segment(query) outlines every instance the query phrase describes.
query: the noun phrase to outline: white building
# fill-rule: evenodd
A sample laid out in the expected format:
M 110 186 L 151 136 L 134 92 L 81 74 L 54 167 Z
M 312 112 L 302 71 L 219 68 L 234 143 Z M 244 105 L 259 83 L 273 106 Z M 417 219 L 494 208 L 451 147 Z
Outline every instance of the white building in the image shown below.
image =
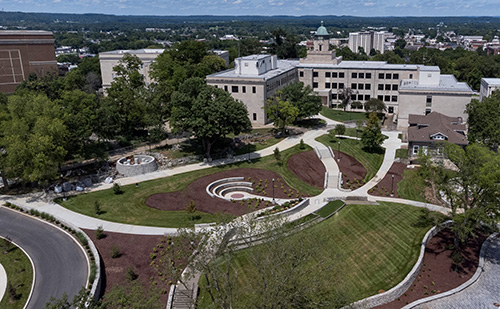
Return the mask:
M 482 78 L 481 80 L 480 93 L 480 101 L 481 101 L 485 98 L 490 96 L 491 95 L 493 91 L 500 89 L 500 78 Z
M 349 48 L 354 52 L 358 52 L 360 46 L 362 47 L 366 54 L 370 54 L 371 49 L 374 49 L 378 51 L 383 54 L 386 49 L 386 38 L 394 36 L 392 35 L 394 34 L 383 31 L 378 32 L 372 31 L 365 31 L 361 32 L 349 33 Z

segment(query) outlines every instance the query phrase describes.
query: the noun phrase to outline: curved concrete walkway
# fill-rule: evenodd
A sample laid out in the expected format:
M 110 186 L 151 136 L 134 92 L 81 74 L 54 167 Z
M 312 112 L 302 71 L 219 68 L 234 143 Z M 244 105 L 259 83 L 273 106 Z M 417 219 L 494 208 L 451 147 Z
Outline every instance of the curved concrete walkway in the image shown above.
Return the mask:
M 0 266 L 0 302 L 2 301 L 3 297 L 5 294 L 7 287 L 7 275 L 5 270 L 1 263 Z
M 428 308 L 432 309 L 459 308 L 497 308 L 500 306 L 494 304 L 500 304 L 500 239 L 498 236 L 487 240 L 482 246 L 486 246 L 484 253 L 484 265 L 483 270 L 478 280 L 468 287 L 458 293 L 435 300 L 412 308 Z

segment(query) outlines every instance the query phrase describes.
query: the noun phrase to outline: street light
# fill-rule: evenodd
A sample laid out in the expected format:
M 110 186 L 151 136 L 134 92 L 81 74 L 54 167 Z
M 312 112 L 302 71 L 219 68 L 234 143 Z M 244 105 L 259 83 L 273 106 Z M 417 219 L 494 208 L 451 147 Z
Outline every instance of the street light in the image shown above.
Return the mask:
M 339 163 L 341 158 L 340 151 L 340 141 L 338 141 L 338 161 Z
M 394 189 L 393 191 L 394 184 L 394 174 L 392 174 L 392 181 L 391 188 L 391 192 L 390 196 L 393 197 L 394 195 Z
M 275 180 L 273 177 L 272 182 L 273 184 L 272 185 L 273 191 L 272 189 L 273 195 L 273 203 L 275 203 L 275 196 L 274 189 L 275 185 L 274 187 Z

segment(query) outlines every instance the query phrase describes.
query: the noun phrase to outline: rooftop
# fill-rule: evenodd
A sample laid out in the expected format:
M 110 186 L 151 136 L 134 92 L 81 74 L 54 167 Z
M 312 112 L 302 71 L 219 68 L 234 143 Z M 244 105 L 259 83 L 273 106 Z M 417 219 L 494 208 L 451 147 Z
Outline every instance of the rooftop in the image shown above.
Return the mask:
M 472 93 L 472 91 L 468 84 L 464 82 L 458 82 L 453 75 L 440 75 L 440 79 L 439 84 L 419 84 L 418 80 L 402 80 L 400 90 L 409 90 L 432 91 L 448 91 L 463 92 Z
M 384 61 L 342 61 L 337 64 L 315 63 L 301 63 L 296 67 L 315 68 L 321 68 L 344 69 L 361 69 L 398 70 L 416 70 L 420 67 L 422 71 L 423 65 L 405 64 L 389 64 Z
M 489 85 L 500 85 L 500 78 L 482 78 L 482 81 L 484 81 Z
M 247 74 L 237 74 L 234 68 L 224 71 L 215 73 L 207 76 L 207 78 L 211 79 L 218 78 L 250 78 L 262 80 L 267 80 L 277 76 L 285 72 L 292 70 L 299 64 L 299 60 L 278 60 L 276 69 L 270 70 L 264 73 L 259 75 Z M 244 59 L 247 58 L 246 60 L 261 59 L 267 55 L 260 56 L 259 54 L 258 58 L 251 58 L 243 57 Z M 253 55 L 248 57 L 254 57 Z
M 49 31 L 37 30 L 0 30 L 0 36 L 3 35 L 53 35 L 53 33 Z
M 450 117 L 436 112 L 432 112 L 427 115 L 419 115 L 409 114 L 408 142 L 430 142 L 435 141 L 432 137 L 438 134 L 445 136 L 447 141 L 460 145 L 467 145 L 468 141 L 465 135 L 466 126 L 459 117 Z
M 110 55 L 117 54 L 123 54 L 127 53 L 134 54 L 160 54 L 164 52 L 164 49 L 141 49 L 137 50 L 117 50 L 99 53 L 106 55 L 106 54 Z

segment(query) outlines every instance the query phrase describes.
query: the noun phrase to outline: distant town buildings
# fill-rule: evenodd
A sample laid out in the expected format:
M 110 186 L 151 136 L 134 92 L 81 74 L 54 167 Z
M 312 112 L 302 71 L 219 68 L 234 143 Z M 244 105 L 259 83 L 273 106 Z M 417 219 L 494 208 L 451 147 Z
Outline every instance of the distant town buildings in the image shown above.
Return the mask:
M 349 48 L 354 52 L 358 52 L 361 47 L 367 55 L 373 49 L 383 54 L 385 51 L 390 49 L 386 41 L 389 37 L 393 37 L 395 36 L 391 33 L 383 31 L 365 31 L 359 32 L 349 33 Z
M 16 30 L 0 31 L 0 91 L 4 93 L 10 93 L 14 92 L 18 84 L 29 77 L 31 74 L 35 74 L 39 77 L 49 74 L 58 74 L 58 69 L 55 54 L 53 33 L 46 31 L 24 30 L 20 31 Z
M 500 90 L 500 78 L 482 78 L 481 80 L 480 93 L 480 101 L 481 101 L 485 98 L 489 97 L 492 93 L 493 91 Z

